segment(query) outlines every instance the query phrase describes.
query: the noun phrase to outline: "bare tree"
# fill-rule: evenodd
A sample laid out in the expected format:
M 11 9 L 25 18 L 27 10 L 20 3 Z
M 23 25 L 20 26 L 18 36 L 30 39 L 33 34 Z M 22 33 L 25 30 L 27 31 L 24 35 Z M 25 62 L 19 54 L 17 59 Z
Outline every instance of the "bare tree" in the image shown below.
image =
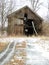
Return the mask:
M 6 20 L 7 22 L 7 15 L 12 12 L 14 5 L 13 0 L 8 0 L 10 1 L 4 0 L 0 0 L 0 12 L 1 20 L 0 18 L 1 22 L 1 31 L 3 32 L 5 25 Z
M 37 12 L 40 8 L 40 7 L 43 3 L 39 1 L 41 0 L 30 0 L 33 10 L 33 11 Z
M 47 0 L 47 10 L 48 8 L 47 15 L 47 19 L 49 22 L 49 1 Z

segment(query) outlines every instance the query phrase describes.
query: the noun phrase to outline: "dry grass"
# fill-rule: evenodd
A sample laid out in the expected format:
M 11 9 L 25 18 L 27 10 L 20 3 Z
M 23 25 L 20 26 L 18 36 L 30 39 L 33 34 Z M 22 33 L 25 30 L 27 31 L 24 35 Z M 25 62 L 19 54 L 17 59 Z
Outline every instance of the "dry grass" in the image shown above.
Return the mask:
M 43 22 L 42 26 L 43 34 L 43 35 L 48 36 L 49 36 L 49 22 Z
M 17 44 L 16 47 L 16 49 L 25 48 L 26 48 L 26 42 L 24 40 L 21 44 Z
M 24 57 L 26 57 L 26 51 L 24 50 L 23 51 L 20 51 L 20 48 L 22 48 L 22 49 L 24 48 L 25 49 L 26 48 L 26 43 L 25 42 L 22 42 L 22 43 L 16 45 L 16 47 L 15 50 L 17 50 L 17 52 L 19 51 L 19 53 L 13 55 L 13 57 L 9 60 L 9 62 L 7 62 L 5 65 L 24 65 L 25 64 L 25 58 Z M 21 44 L 21 45 L 20 44 Z M 19 48 L 19 49 L 18 48 Z M 18 49 L 18 50 L 17 49 Z
M 3 42 L 0 42 L 0 52 L 1 52 L 7 47 L 7 43 Z
M 25 62 L 22 58 L 21 60 L 17 58 L 13 58 L 9 61 L 11 62 L 9 62 L 4 65 L 24 65 L 24 61 Z

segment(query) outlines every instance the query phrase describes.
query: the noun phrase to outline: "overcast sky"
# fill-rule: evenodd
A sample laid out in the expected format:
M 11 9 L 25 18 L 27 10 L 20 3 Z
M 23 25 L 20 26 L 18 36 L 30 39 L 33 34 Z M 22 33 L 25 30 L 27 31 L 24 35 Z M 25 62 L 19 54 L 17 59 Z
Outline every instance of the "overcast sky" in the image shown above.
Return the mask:
M 47 14 L 47 10 L 48 12 L 47 7 L 47 0 L 39 0 L 44 3 L 43 4 L 40 9 L 37 13 L 42 17 L 44 18 Z M 16 2 L 17 7 L 18 5 L 17 9 L 18 8 L 25 5 L 31 6 L 29 1 L 27 0 L 15 0 Z M 15 6 L 15 8 L 16 8 L 16 7 Z
M 43 5 L 42 5 L 40 10 L 38 11 L 40 16 L 45 17 L 47 14 L 47 10 L 48 12 L 47 7 L 47 0 L 40 0 L 43 1 Z

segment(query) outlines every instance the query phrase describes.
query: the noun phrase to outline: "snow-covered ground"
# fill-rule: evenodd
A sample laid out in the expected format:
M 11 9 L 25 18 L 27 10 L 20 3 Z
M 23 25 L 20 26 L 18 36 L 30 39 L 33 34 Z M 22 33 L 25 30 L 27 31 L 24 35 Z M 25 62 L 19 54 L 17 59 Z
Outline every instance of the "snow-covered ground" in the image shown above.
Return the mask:
M 1 57 L 0 58 L 0 64 L 3 65 L 4 65 L 5 62 L 9 60 L 10 57 L 11 59 L 11 55 L 14 54 L 15 50 L 14 51 L 15 46 L 17 43 L 21 43 L 21 42 L 25 41 L 27 45 L 26 48 L 26 54 L 27 52 L 26 61 L 26 65 L 30 65 L 28 64 L 33 65 L 49 65 L 49 40 L 41 38 L 42 37 L 35 37 L 29 38 L 31 37 L 27 38 L 15 38 L 17 37 L 13 38 L 14 37 L 10 38 L 0 38 L 0 42 L 8 42 L 12 43 L 13 41 L 14 45 L 13 46 L 10 44 L 9 46 L 11 45 L 12 47 L 12 48 L 10 47 L 7 47 L 7 52 L 5 49 L 6 52 L 1 53 L 0 56 L 3 56 L 5 59 L 7 59 L 7 60 L 3 60 L 2 57 Z M 5 54 L 6 54 L 8 56 L 4 57 Z M 11 50 L 8 49 L 10 48 L 12 49 Z M 10 50 L 11 52 L 9 52 Z M 8 51 L 8 55 L 7 53 Z M 2 61 L 2 62 L 1 63 L 1 61 Z M 3 55 L 3 54 L 4 54 L 4 55 Z

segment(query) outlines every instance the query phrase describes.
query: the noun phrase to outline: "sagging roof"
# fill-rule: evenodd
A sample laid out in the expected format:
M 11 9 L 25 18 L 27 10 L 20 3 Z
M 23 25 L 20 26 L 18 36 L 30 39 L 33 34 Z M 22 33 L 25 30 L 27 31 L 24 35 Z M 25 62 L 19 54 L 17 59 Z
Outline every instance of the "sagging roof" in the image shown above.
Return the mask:
M 16 15 L 14 14 L 16 14 L 23 9 L 27 8 L 35 15 L 42 21 L 43 21 L 43 18 L 42 18 L 35 12 L 28 6 L 25 6 L 21 8 L 8 15 L 7 17 L 11 17 Z

